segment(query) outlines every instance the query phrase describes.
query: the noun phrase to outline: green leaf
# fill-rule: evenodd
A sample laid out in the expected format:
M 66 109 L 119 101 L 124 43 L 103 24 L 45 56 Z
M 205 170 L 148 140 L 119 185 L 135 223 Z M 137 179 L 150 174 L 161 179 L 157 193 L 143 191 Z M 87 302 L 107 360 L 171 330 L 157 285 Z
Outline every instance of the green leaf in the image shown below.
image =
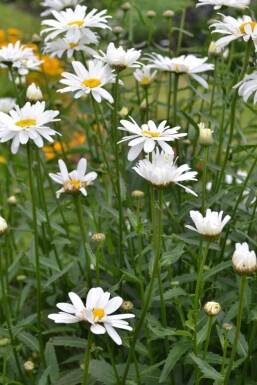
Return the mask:
M 190 332 L 183 330 L 174 330 L 170 328 L 163 328 L 160 326 L 152 326 L 149 322 L 148 326 L 152 333 L 158 337 L 161 338 L 169 336 L 184 336 L 189 337 L 191 338 L 192 336 Z
M 22 332 L 18 334 L 17 338 L 28 347 L 33 351 L 39 352 L 39 347 L 38 340 L 31 334 L 27 332 Z
M 52 284 L 54 282 L 64 275 L 69 270 L 70 270 L 74 263 L 73 262 L 71 263 L 65 267 L 65 268 L 48 279 L 44 286 L 44 288 L 46 288 Z
M 54 346 L 53 345 L 53 344 L 48 342 L 46 345 L 45 351 L 46 363 L 50 368 L 50 378 L 53 383 L 58 380 L 59 376 L 59 368 L 57 359 Z
M 86 349 L 87 344 L 87 340 L 77 337 L 63 336 L 61 337 L 55 337 L 51 338 L 49 342 L 53 345 L 56 346 L 64 346 L 81 348 Z
M 95 267 L 96 263 L 96 259 L 95 255 L 90 246 L 88 243 L 85 243 L 86 250 L 90 258 L 90 261 Z
M 49 365 L 44 371 L 39 380 L 38 385 L 47 385 L 48 379 L 49 374 L 51 369 Z
M 160 262 L 162 267 L 168 266 L 177 262 L 180 258 L 185 252 L 184 248 L 185 244 L 184 242 L 180 242 L 175 248 L 174 250 L 168 252 L 163 254 Z
M 223 262 L 222 262 L 212 268 L 211 268 L 203 274 L 203 279 L 206 280 L 220 272 L 225 270 L 229 268 L 231 268 L 231 260 Z
M 224 376 L 223 376 L 210 365 L 206 362 L 197 357 L 192 353 L 188 355 L 192 358 L 192 359 L 197 365 L 201 371 L 203 375 L 203 378 L 207 378 L 211 379 L 215 381 L 221 382 L 224 380 Z
M 187 292 L 181 288 L 177 288 L 175 287 L 165 292 L 163 296 L 165 301 L 175 298 L 179 296 L 188 296 Z M 158 301 L 160 300 L 160 296 L 156 296 L 152 298 L 154 301 Z
M 138 229 L 137 228 L 137 218 L 135 214 L 128 208 L 127 210 L 127 214 L 130 222 L 134 230 Z
M 106 385 L 112 385 L 117 383 L 117 381 L 112 366 L 104 361 L 96 360 L 91 360 L 90 362 L 89 373 L 97 380 L 101 382 Z
M 197 345 L 199 345 L 205 341 L 207 334 L 208 326 L 208 322 L 206 322 L 206 323 L 200 330 L 197 334 Z
M 77 385 L 82 383 L 83 374 L 83 370 L 79 368 L 71 371 L 67 374 L 60 378 L 55 384 L 56 385 Z
M 176 342 L 174 347 L 170 350 L 168 357 L 166 358 L 166 362 L 162 371 L 161 376 L 159 380 L 159 384 L 165 382 L 171 371 L 182 356 L 191 348 L 191 344 L 187 341 L 179 341 L 177 342 Z
M 242 357 L 243 357 L 247 356 L 248 352 L 248 344 L 243 334 L 240 331 L 237 347 L 237 353 Z M 232 346 L 235 336 L 235 327 L 233 327 L 228 333 L 228 338 Z

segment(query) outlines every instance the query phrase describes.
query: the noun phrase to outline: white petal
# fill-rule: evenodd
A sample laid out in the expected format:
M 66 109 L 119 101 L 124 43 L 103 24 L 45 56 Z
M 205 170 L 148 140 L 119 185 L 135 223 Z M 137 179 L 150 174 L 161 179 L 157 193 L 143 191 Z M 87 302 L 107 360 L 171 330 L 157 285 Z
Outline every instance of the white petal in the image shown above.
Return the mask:
M 121 345 L 122 343 L 122 341 L 120 337 L 113 327 L 107 324 L 105 324 L 105 327 L 108 334 L 113 340 L 117 345 Z

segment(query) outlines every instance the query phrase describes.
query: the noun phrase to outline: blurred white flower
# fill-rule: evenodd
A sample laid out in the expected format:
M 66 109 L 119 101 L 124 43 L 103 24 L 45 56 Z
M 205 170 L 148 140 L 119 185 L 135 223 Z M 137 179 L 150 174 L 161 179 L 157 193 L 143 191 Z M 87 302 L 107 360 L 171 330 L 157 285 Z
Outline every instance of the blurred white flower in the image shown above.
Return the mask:
M 5 142 L 12 139 L 11 150 L 13 154 L 17 153 L 20 144 L 26 144 L 30 138 L 39 147 L 43 147 L 43 141 L 42 137 L 53 143 L 53 140 L 51 136 L 57 133 L 56 131 L 45 125 L 49 123 L 60 120 L 55 118 L 59 113 L 59 111 L 49 110 L 45 110 L 45 102 L 38 102 L 32 105 L 29 101 L 21 108 L 15 104 L 14 109 L 10 110 L 9 115 L 0 111 L 0 142 Z
M 98 60 L 90 60 L 86 63 L 88 64 L 88 69 L 81 63 L 77 61 L 73 61 L 72 65 L 76 74 L 77 75 L 65 72 L 62 73 L 63 79 L 60 80 L 61 83 L 68 86 L 64 88 L 57 91 L 62 93 L 72 91 L 70 92 L 75 92 L 74 98 L 78 98 L 86 94 L 91 94 L 99 104 L 103 98 L 107 100 L 111 103 L 113 103 L 113 96 L 102 87 L 110 83 L 114 83 L 115 79 L 115 75 L 107 64 L 105 64 Z
M 223 213 L 223 211 L 219 212 L 212 211 L 209 209 L 207 209 L 205 218 L 199 211 L 190 211 L 190 216 L 193 221 L 195 225 L 195 228 L 190 225 L 186 225 L 187 228 L 194 231 L 199 233 L 207 237 L 214 238 L 219 236 L 222 230 L 231 217 L 227 214 L 224 219 L 222 219 Z
M 88 186 L 91 182 L 97 178 L 97 173 L 93 172 L 86 174 L 87 165 L 87 161 L 84 157 L 78 162 L 77 169 L 70 172 L 68 172 L 67 168 L 63 160 L 58 161 L 60 172 L 56 174 L 50 173 L 49 176 L 56 182 L 64 186 L 56 192 L 57 197 L 58 199 L 61 193 L 76 193 L 80 191 L 84 196 L 87 196 L 86 186 Z
M 249 250 L 249 245 L 245 242 L 241 244 L 240 243 L 236 243 L 236 248 L 233 255 L 232 259 L 232 263 L 234 270 L 240 274 L 244 274 L 247 275 L 252 273 L 257 270 L 257 261 L 255 252 Z
M 148 155 L 144 160 L 140 160 L 137 164 L 133 169 L 142 177 L 153 185 L 158 188 L 162 188 L 166 187 L 171 184 L 174 183 L 185 189 L 187 192 L 197 196 L 195 192 L 181 184 L 178 182 L 191 181 L 196 181 L 197 172 L 191 171 L 187 164 L 182 165 L 178 167 L 175 162 L 173 155 L 162 152 L 160 153 L 158 148 L 156 151 L 152 153 L 152 161 L 150 161 Z
M 98 287 L 89 290 L 86 301 L 86 305 L 85 306 L 78 295 L 72 292 L 69 293 L 70 300 L 72 301 L 72 305 L 67 303 L 58 303 L 57 307 L 62 311 L 57 314 L 51 314 L 47 317 L 58 323 L 74 323 L 84 321 L 89 322 L 91 325 L 90 330 L 95 334 L 104 334 L 107 332 L 116 344 L 121 345 L 122 341 L 120 337 L 114 328 L 124 329 L 131 331 L 132 329 L 126 320 L 124 319 L 133 318 L 134 314 L 127 313 L 125 314 L 116 314 L 112 315 L 121 305 L 123 301 L 121 297 L 115 297 L 110 299 L 110 292 L 104 292 L 102 288 Z
M 208 84 L 202 77 L 197 74 L 202 73 L 206 71 L 213 70 L 214 68 L 214 64 L 205 63 L 208 59 L 208 57 L 200 58 L 195 57 L 197 56 L 191 55 L 182 55 L 176 58 L 165 57 L 159 54 L 153 53 L 148 55 L 147 60 L 152 64 L 148 64 L 150 68 L 155 68 L 160 70 L 172 72 L 180 74 L 186 74 L 190 76 L 195 80 L 201 84 L 204 88 L 208 88 Z
M 42 21 L 42 24 L 50 27 L 45 29 L 40 34 L 47 34 L 45 41 L 51 40 L 56 38 L 57 36 L 70 30 L 71 34 L 79 31 L 81 37 L 86 35 L 89 39 L 92 38 L 93 32 L 89 29 L 94 28 L 98 28 L 103 29 L 110 28 L 107 24 L 108 18 L 112 17 L 104 14 L 108 13 L 106 9 L 99 12 L 95 9 L 91 10 L 87 15 L 87 7 L 78 4 L 74 10 L 70 8 L 64 11 L 59 12 L 55 11 L 52 11 L 52 14 L 56 20 L 51 19 Z
M 104 52 L 100 51 L 100 52 L 102 56 L 97 55 L 95 56 L 96 58 L 101 60 L 108 64 L 108 65 L 118 71 L 121 71 L 129 67 L 139 67 L 141 63 L 137 62 L 137 60 L 140 56 L 141 54 L 141 50 L 135 50 L 134 48 L 128 49 L 130 50 L 125 51 L 123 47 L 119 46 L 118 48 L 115 47 L 113 42 L 112 42 L 108 44 L 106 55 Z
M 221 8 L 222 6 L 231 7 L 239 9 L 244 9 L 248 7 L 250 3 L 251 0 L 198 0 L 198 4 L 197 2 L 196 6 L 197 7 L 205 5 L 213 5 L 215 10 L 217 10 Z
M 59 12 L 61 11 L 65 8 L 69 8 L 76 7 L 76 5 L 82 2 L 84 0 L 45 0 L 39 4 L 47 9 L 41 13 L 41 16 L 45 17 L 43 16 L 51 15 L 53 9 L 54 10 Z
M 257 101 L 257 71 L 254 71 L 251 75 L 246 75 L 242 81 L 236 84 L 233 88 L 238 88 L 238 94 L 243 98 L 244 102 L 247 102 L 250 97 L 254 94 L 253 104 L 255 105 Z
M 122 127 L 118 127 L 119 130 L 123 130 L 128 132 L 132 134 L 132 135 L 124 137 L 119 143 L 130 141 L 127 146 L 131 147 L 128 154 L 128 160 L 133 161 L 140 153 L 144 149 L 145 153 L 150 153 L 155 149 L 155 145 L 158 143 L 163 150 L 165 152 L 171 155 L 174 153 L 172 149 L 166 142 L 173 141 L 188 134 L 184 133 L 178 133 L 179 126 L 171 128 L 168 126 L 166 126 L 167 121 L 161 122 L 158 126 L 150 119 L 147 124 L 143 124 L 141 127 L 130 117 L 131 121 L 125 120 L 121 120 Z
M 10 110 L 14 107 L 16 103 L 16 99 L 12 98 L 11 98 L 5 97 L 7 98 L 0 98 L 0 112 L 9 113 Z
M 135 78 L 140 84 L 143 87 L 149 87 L 152 82 L 152 81 L 156 75 L 157 71 L 156 70 L 151 73 L 151 69 L 149 66 L 145 65 L 144 64 L 141 68 L 137 68 L 134 72 L 133 74 Z
M 215 42 L 216 46 L 221 49 L 228 45 L 232 41 L 236 40 L 242 37 L 245 42 L 248 42 L 251 38 L 253 41 L 255 46 L 255 50 L 257 50 L 257 29 L 256 27 L 257 23 L 249 16 L 245 16 L 245 15 L 241 18 L 236 19 L 230 16 L 226 16 L 220 13 L 223 21 L 217 20 L 209 27 L 213 28 L 217 28 L 211 33 L 218 33 L 226 35 Z
M 0 215 L 0 235 L 7 231 L 8 227 L 6 220 L 2 217 Z

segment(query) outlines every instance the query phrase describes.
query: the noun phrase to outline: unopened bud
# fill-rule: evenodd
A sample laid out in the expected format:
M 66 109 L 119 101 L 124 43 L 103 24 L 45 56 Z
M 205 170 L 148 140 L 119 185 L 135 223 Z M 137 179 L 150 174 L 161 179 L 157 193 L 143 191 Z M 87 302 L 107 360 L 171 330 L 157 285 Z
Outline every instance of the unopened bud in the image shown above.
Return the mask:
M 24 369 L 28 371 L 30 371 L 34 370 L 35 365 L 34 364 L 32 361 L 29 360 L 25 362 L 24 365 Z
M 18 282 L 22 282 L 26 280 L 27 278 L 27 276 L 25 275 L 18 275 L 16 278 Z
M 146 98 L 145 100 L 144 98 L 140 105 L 140 109 L 142 110 L 146 110 L 147 106 Z
M 37 34 L 33 34 L 32 37 L 31 41 L 33 42 L 31 43 L 38 44 L 42 42 L 42 38 Z
M 157 17 L 156 16 L 156 12 L 152 10 L 150 10 L 146 12 L 146 17 L 151 18 Z
M 128 2 L 124 2 L 126 3 L 121 4 L 121 9 L 124 9 L 122 10 L 127 11 L 131 9 L 132 7 L 132 5 Z
M 106 236 L 105 238 L 105 234 L 101 233 L 96 233 L 92 235 L 91 240 L 96 243 L 104 243 Z
M 124 30 L 121 26 L 116 26 L 112 28 L 112 31 L 113 33 L 118 35 L 122 33 Z
M 204 122 L 203 124 L 202 122 L 198 124 L 199 130 L 199 139 L 198 141 L 200 145 L 205 146 L 210 146 L 212 143 L 213 145 L 212 130 L 209 128 L 205 128 Z
M 233 327 L 232 324 L 229 323 L 225 323 L 222 325 L 225 330 L 228 331 L 232 330 Z
M 209 302 L 208 302 L 204 305 L 204 309 L 205 313 L 211 317 L 217 316 L 220 311 L 221 311 L 221 307 L 219 303 L 211 301 Z
M 165 10 L 162 15 L 164 16 L 162 17 L 164 17 L 168 19 L 168 18 L 172 18 L 174 15 L 175 14 L 174 11 L 170 10 Z
M 122 117 L 126 117 L 127 116 L 129 111 L 127 107 L 123 106 L 119 112 L 119 115 Z
M 0 346 L 5 346 L 9 344 L 10 342 L 10 340 L 8 338 L 4 337 L 2 338 L 0 338 Z
M 17 200 L 15 196 L 13 195 L 9 197 L 8 196 L 7 203 L 11 205 L 16 205 L 17 204 Z
M 43 100 L 43 95 L 41 89 L 33 83 L 28 87 L 26 94 L 26 97 L 28 101 L 33 102 L 35 102 Z
M 209 46 L 208 51 L 208 56 L 211 57 L 219 57 L 221 52 L 220 49 L 219 49 L 214 41 L 212 41 Z
M 134 190 L 133 192 L 132 190 L 131 196 L 134 198 L 140 199 L 140 198 L 144 197 L 144 192 L 139 190 Z
M 123 303 L 121 305 L 122 310 L 126 311 L 130 311 L 132 310 L 134 306 L 132 302 L 130 301 L 123 301 Z
M 256 255 L 254 251 L 250 251 L 249 248 L 248 244 L 245 242 L 241 244 L 240 243 L 236 243 L 236 248 L 233 255 L 232 260 L 232 265 L 234 269 L 238 274 L 243 275 L 250 275 L 256 271 L 257 269 L 257 259 Z

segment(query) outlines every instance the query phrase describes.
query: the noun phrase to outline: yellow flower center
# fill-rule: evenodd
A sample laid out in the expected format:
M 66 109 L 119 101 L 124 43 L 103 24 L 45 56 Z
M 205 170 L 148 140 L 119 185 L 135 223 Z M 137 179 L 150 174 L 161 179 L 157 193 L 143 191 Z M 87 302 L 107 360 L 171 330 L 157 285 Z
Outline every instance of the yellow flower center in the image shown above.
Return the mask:
M 142 79 L 140 83 L 142 84 L 140 85 L 147 85 L 151 82 L 150 81 L 149 77 L 146 77 L 142 78 Z
M 103 309 L 99 308 L 100 309 L 93 309 L 92 311 L 95 319 L 96 318 L 98 319 L 96 320 L 101 320 L 105 315 L 105 313 Z
M 84 21 L 80 20 L 76 21 L 73 21 L 66 24 L 69 26 L 71 26 L 76 25 L 80 27 L 81 26 L 84 24 Z
M 86 87 L 93 88 L 94 88 L 100 85 L 101 83 L 102 82 L 98 79 L 92 78 L 88 79 L 87 79 L 82 82 L 82 84 L 86 86 Z
M 15 125 L 16 125 L 23 128 L 28 128 L 32 126 L 36 125 L 36 120 L 34 119 L 24 119 L 22 120 L 21 120 L 15 123 Z
M 77 47 L 78 45 L 78 43 L 68 43 L 71 48 Z
M 152 137 L 159 137 L 160 135 L 160 133 L 147 131 L 146 130 L 142 130 L 141 132 L 144 136 L 145 135 Z
M 175 72 L 179 72 L 179 64 L 175 64 Z
M 86 182 L 83 182 L 75 180 L 69 180 L 64 182 L 64 188 L 65 192 L 75 192 L 81 188 L 86 186 Z
M 241 33 L 244 34 L 245 34 L 245 27 L 246 25 L 250 25 L 252 31 L 252 33 L 254 29 L 257 24 L 257 23 L 252 21 L 253 22 L 246 22 L 242 24 L 239 28 Z

